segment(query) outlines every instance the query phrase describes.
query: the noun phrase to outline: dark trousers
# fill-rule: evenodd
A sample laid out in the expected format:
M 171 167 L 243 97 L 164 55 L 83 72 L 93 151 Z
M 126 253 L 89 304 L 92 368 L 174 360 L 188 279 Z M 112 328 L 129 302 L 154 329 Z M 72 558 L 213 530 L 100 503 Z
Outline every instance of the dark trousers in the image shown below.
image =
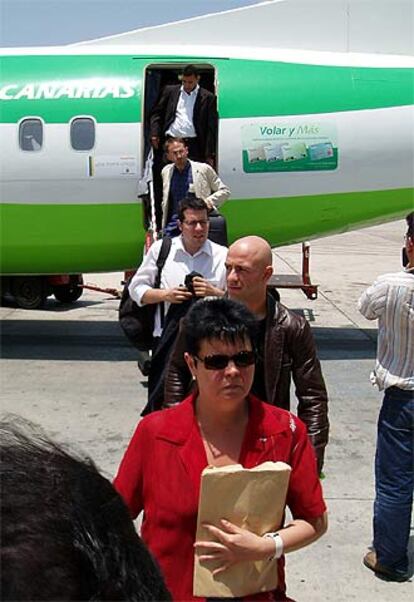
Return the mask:
M 146 405 L 141 414 L 143 416 L 157 410 L 162 409 L 164 401 L 168 402 L 168 400 L 164 400 L 164 383 L 170 355 L 173 348 L 178 331 L 181 318 L 185 316 L 192 304 L 198 299 L 194 297 L 191 299 L 179 304 L 172 304 L 169 309 L 166 316 L 161 337 L 156 339 L 153 349 L 151 361 L 151 365 L 148 378 L 148 400 Z
M 396 387 L 386 389 L 378 421 L 378 430 L 377 447 L 375 461 L 375 485 L 376 493 L 374 505 L 374 516 L 373 523 L 374 539 L 373 544 L 379 561 L 382 565 L 402 574 L 406 573 L 408 569 L 408 558 L 407 554 L 413 498 L 414 472 L 414 391 L 403 390 Z
M 200 148 L 198 138 L 197 137 L 193 138 L 184 138 L 187 144 L 188 150 L 188 158 L 194 161 L 205 162 L 206 158 L 204 154 Z

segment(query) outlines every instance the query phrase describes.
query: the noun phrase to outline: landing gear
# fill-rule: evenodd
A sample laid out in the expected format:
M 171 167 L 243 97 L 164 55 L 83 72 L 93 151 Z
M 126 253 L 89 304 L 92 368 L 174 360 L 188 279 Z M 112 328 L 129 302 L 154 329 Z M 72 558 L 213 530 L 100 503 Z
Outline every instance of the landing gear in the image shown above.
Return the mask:
M 36 276 L 22 276 L 20 277 L 13 277 L 11 284 L 11 292 L 18 306 L 25 309 L 34 309 L 41 308 L 44 304 L 48 295 L 46 283 L 44 279 Z
M 74 275 L 32 276 L 4 276 L 0 278 L 2 299 L 12 298 L 19 307 L 25 309 L 38 309 L 43 307 L 48 296 L 53 294 L 59 302 L 67 304 L 73 303 L 79 299 L 83 292 L 83 279 L 81 274 Z
M 67 284 L 58 285 L 53 287 L 53 293 L 55 297 L 59 302 L 67 304 L 72 303 L 78 300 L 81 296 L 83 292 L 83 280 L 82 276 L 70 276 L 70 282 Z

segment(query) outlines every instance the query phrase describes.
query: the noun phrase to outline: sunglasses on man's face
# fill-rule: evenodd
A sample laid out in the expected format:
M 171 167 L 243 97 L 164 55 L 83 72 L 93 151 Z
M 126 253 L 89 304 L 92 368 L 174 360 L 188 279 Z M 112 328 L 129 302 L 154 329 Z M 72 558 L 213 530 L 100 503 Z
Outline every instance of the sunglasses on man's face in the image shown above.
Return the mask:
M 245 368 L 254 364 L 256 359 L 255 351 L 251 350 L 249 351 L 241 351 L 233 355 L 220 354 L 208 355 L 202 358 L 195 356 L 196 359 L 202 362 L 207 370 L 221 370 L 226 368 L 231 360 L 232 360 L 237 368 Z

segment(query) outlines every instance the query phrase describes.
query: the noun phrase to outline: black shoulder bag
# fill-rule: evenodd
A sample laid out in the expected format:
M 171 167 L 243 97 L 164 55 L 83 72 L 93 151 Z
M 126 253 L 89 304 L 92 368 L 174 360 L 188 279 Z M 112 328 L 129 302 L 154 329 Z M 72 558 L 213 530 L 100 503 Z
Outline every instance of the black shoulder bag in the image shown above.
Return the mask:
M 140 307 L 130 298 L 128 287 L 132 277 L 125 283 L 119 307 L 119 321 L 124 333 L 130 342 L 140 351 L 147 351 L 151 349 L 153 344 L 153 334 L 155 313 L 159 304 L 147 304 Z M 154 285 L 154 288 L 160 288 L 161 274 L 170 250 L 172 241 L 170 237 L 163 237 L 159 255 L 156 263 L 158 270 Z M 163 312 L 163 304 L 162 305 L 162 314 Z

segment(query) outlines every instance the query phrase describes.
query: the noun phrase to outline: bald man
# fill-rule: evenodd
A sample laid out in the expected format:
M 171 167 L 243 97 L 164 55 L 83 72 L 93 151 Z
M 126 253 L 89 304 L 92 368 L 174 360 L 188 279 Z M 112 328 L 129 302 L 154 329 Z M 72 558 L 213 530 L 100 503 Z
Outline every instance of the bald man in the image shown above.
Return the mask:
M 251 392 L 261 399 L 273 405 L 290 410 L 290 389 L 291 377 L 294 381 L 298 402 L 297 415 L 307 426 L 308 434 L 316 453 L 319 471 L 322 470 L 329 430 L 327 393 L 311 330 L 306 320 L 279 303 L 267 289 L 268 282 L 273 272 L 271 248 L 265 239 L 255 236 L 250 236 L 240 239 L 230 246 L 226 260 L 228 296 L 244 304 L 258 317 L 259 329 L 256 345 L 258 351 L 255 376 Z M 167 372 L 165 391 L 165 407 L 178 402 L 186 396 L 191 385 L 191 376 L 183 358 L 185 347 L 185 335 L 182 329 L 175 346 Z

